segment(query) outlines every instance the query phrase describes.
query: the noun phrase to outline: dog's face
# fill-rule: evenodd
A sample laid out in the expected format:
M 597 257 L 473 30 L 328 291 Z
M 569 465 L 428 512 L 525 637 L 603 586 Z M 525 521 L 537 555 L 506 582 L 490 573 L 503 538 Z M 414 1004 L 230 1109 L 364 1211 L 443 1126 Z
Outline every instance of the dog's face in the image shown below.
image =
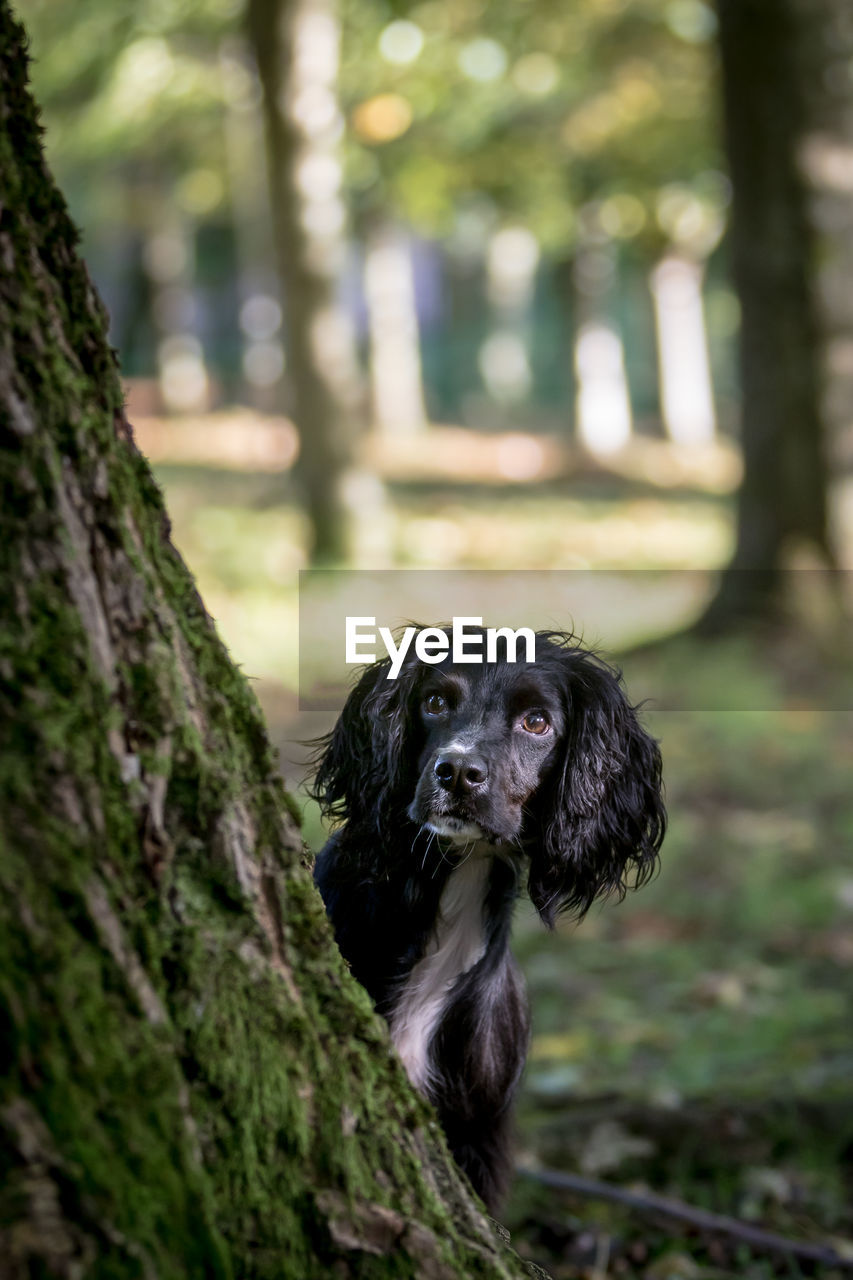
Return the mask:
M 465 666 L 448 661 L 437 667 L 424 668 L 412 691 L 422 746 L 417 757 L 417 783 L 407 811 L 412 821 L 441 836 L 460 841 L 480 839 L 495 843 L 518 839 L 524 826 L 525 808 L 559 757 L 565 734 L 566 716 L 564 689 L 545 663 L 509 662 Z
M 535 661 L 454 664 L 448 656 L 435 666 L 408 655 L 396 680 L 389 679 L 389 659 L 368 666 L 350 695 L 334 730 L 322 744 L 313 792 L 325 812 L 343 819 L 358 839 L 364 875 L 384 875 L 390 858 L 424 860 L 416 850 L 418 829 L 463 842 L 513 843 L 529 857 L 528 889 L 535 905 L 548 924 L 565 908 L 582 914 L 597 897 L 641 882 L 653 872 L 665 829 L 659 749 L 640 724 L 615 671 L 563 633 L 543 632 L 536 635 Z

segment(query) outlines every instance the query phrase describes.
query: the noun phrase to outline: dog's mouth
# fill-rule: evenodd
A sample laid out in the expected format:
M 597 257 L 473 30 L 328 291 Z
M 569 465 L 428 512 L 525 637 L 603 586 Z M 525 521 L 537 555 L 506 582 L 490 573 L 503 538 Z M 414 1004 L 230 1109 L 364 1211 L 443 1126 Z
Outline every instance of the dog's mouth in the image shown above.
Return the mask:
M 473 839 L 480 839 L 489 838 L 480 824 L 476 822 L 448 815 L 430 814 L 423 824 L 426 830 L 454 841 L 467 841 Z
M 443 810 L 431 804 L 427 805 L 420 804 L 416 798 L 409 807 L 407 811 L 409 818 L 423 829 L 451 842 L 467 843 L 473 840 L 485 842 L 492 845 L 498 845 L 513 837 L 514 832 L 501 830 L 484 820 L 482 815 L 470 812 L 466 807 L 454 807 L 454 811 Z

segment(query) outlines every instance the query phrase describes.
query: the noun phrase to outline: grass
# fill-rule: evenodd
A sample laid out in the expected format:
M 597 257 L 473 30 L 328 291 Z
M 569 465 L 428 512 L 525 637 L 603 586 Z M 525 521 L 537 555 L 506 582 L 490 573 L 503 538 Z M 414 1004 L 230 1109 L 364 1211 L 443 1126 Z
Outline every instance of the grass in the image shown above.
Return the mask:
M 520 1144 L 528 1158 L 654 1188 L 722 1211 L 753 1218 L 793 1236 L 852 1238 L 853 1068 L 853 688 L 849 676 L 823 668 L 796 646 L 762 647 L 745 637 L 707 644 L 688 638 L 647 648 L 624 661 L 631 696 L 651 698 L 645 717 L 662 744 L 671 823 L 657 879 L 640 892 L 547 934 L 528 908 L 520 911 L 515 940 L 534 1002 L 534 1034 L 520 1108 Z M 394 564 L 410 567 L 590 568 L 710 571 L 725 561 L 730 545 L 730 514 L 724 502 L 706 497 L 544 489 L 521 494 L 400 485 L 386 514 Z M 164 467 L 161 471 L 178 543 L 237 660 L 258 683 L 274 737 L 283 747 L 306 730 L 296 711 L 297 570 L 302 564 L 302 521 L 293 507 L 278 502 L 276 478 Z M 520 1181 L 507 1215 L 516 1243 L 559 1278 L 616 1274 L 656 1277 L 799 1275 L 799 1271 L 717 1241 L 676 1239 L 667 1228 L 638 1220 L 610 1206 L 578 1202 Z M 646 638 L 682 625 L 684 599 L 640 591 L 633 631 Z M 315 848 L 324 836 L 315 810 L 306 808 L 306 836 Z
M 529 981 L 534 1011 L 534 1037 L 522 1101 L 521 1134 L 527 1153 L 549 1165 L 641 1185 L 726 1213 L 754 1219 L 796 1238 L 853 1237 L 851 1198 L 853 1024 L 853 716 L 848 679 L 810 689 L 768 671 L 766 656 L 735 640 L 706 647 L 686 639 L 628 663 L 630 683 L 663 690 L 682 710 L 650 709 L 647 720 L 661 741 L 671 821 L 658 878 L 640 892 L 546 938 L 529 913 L 520 921 L 516 947 Z M 589 1264 L 577 1242 L 587 1231 L 606 1241 L 613 1274 L 756 1277 L 777 1274 L 772 1261 L 697 1238 L 676 1248 L 668 1231 L 615 1209 L 563 1200 L 526 1183 L 516 1189 L 509 1225 L 556 1278 L 586 1275 Z M 693 690 L 678 687 L 679 670 L 698 672 Z M 714 684 L 725 709 L 714 711 Z

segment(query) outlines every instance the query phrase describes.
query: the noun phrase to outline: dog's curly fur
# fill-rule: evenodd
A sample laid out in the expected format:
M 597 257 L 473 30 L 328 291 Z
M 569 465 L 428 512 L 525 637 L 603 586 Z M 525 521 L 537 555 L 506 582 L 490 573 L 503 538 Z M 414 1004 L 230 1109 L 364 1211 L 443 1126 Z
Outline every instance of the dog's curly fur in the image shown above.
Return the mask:
M 325 812 L 342 822 L 318 857 L 315 876 L 343 954 L 391 1027 L 392 1038 L 413 1081 L 436 1106 L 454 1155 L 489 1208 L 497 1207 L 510 1170 L 509 1109 L 527 1055 L 528 1015 L 523 985 L 508 947 L 513 909 L 523 879 L 540 917 L 550 927 L 562 911 L 581 917 L 595 900 L 647 881 L 655 867 L 665 828 L 660 752 L 624 695 L 619 673 L 563 632 L 539 632 L 534 660 L 481 665 L 455 664 L 449 655 L 433 666 L 409 656 L 395 681 L 388 678 L 389 659 L 368 666 L 352 690 L 334 730 L 320 743 L 313 792 Z

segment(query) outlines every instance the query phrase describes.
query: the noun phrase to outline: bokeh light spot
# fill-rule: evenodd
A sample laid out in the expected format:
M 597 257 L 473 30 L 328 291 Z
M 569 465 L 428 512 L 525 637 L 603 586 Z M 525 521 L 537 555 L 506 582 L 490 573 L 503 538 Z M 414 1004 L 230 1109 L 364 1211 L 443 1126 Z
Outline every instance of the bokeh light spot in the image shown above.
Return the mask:
M 222 178 L 215 170 L 205 168 L 193 169 L 183 176 L 177 185 L 176 196 L 178 204 L 189 213 L 199 217 L 212 213 L 221 203 L 224 193 L 224 186 Z
M 352 121 L 356 133 L 365 141 L 379 143 L 391 141 L 405 133 L 411 124 L 413 116 L 411 105 L 403 96 L 395 93 L 388 93 L 375 96 L 361 103 L 353 112 Z
M 424 38 L 422 31 L 414 22 L 400 19 L 392 22 L 384 28 L 379 39 L 379 52 L 386 61 L 396 65 L 408 65 L 416 60 L 423 48 Z
M 541 52 L 533 52 L 522 57 L 514 64 L 511 74 L 512 81 L 521 92 L 531 96 L 545 96 L 556 87 L 559 77 L 559 68 L 557 62 L 551 55 Z
M 482 37 L 465 44 L 460 51 L 458 60 L 461 71 L 470 79 L 481 82 L 490 82 L 499 79 L 506 70 L 508 59 L 507 53 L 503 46 L 491 38 Z
M 689 43 L 703 43 L 711 39 L 716 31 L 717 23 L 716 16 L 710 6 L 700 0 L 675 0 L 666 9 L 666 23 L 674 34 Z
M 240 308 L 239 321 L 242 330 L 252 341 L 261 342 L 270 339 L 280 328 L 282 317 L 281 307 L 276 299 L 266 294 L 256 294 L 249 297 Z
M 630 239 L 637 235 L 645 226 L 647 219 L 645 207 L 639 198 L 628 193 L 617 193 L 602 202 L 598 212 L 599 225 L 606 235 L 614 239 Z
M 249 383 L 257 387 L 266 388 L 274 385 L 281 377 L 284 370 L 284 353 L 280 343 L 273 341 L 251 342 L 244 354 L 242 364 L 244 375 Z

